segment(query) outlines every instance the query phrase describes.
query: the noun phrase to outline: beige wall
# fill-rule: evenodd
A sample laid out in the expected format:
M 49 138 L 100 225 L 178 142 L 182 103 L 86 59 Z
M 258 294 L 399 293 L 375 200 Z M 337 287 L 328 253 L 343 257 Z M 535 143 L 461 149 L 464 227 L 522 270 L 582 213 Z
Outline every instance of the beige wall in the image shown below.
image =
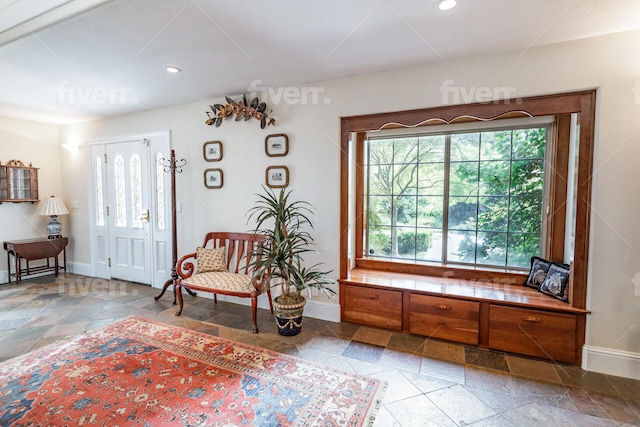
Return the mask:
M 58 126 L 0 116 L 0 161 L 4 164 L 11 160 L 20 160 L 26 165 L 31 164 L 38 169 L 40 199 L 54 195 L 58 197 L 62 197 L 61 184 L 61 168 L 59 134 Z M 36 215 L 37 203 L 1 203 L 0 208 L 0 241 L 13 240 L 47 236 L 46 224 L 50 221 L 49 217 Z M 0 277 L 6 279 L 7 261 L 4 253 L 0 260 Z M 66 233 L 65 227 L 70 223 L 72 215 L 58 217 Z
M 310 202 L 317 207 L 318 258 L 337 271 L 338 264 L 339 186 L 339 120 L 340 116 L 428 107 L 486 99 L 462 99 L 476 90 L 510 94 L 511 98 L 598 88 L 589 289 L 588 303 L 592 313 L 588 318 L 587 345 L 627 355 L 640 361 L 640 227 L 637 217 L 640 210 L 640 125 L 640 32 L 634 31 L 579 41 L 491 56 L 475 57 L 425 66 L 320 83 L 315 86 L 323 90 L 317 104 L 284 102 L 266 98 L 279 122 L 273 127 L 261 131 L 257 122 L 226 122 L 219 128 L 205 126 L 204 120 L 209 101 L 61 128 L 61 143 L 73 140 L 87 141 L 133 133 L 171 129 L 173 148 L 189 162 L 178 181 L 178 198 L 182 205 L 179 221 L 179 252 L 193 249 L 207 230 L 246 230 L 245 214 L 264 180 L 266 166 L 282 164 L 289 167 L 291 187 L 297 196 Z M 78 156 L 62 151 L 62 178 L 65 200 L 80 200 L 80 208 L 72 218 L 70 234 L 84 237 L 88 234 L 86 152 L 84 148 Z M 289 155 L 283 158 L 268 158 L 264 153 L 264 138 L 268 133 L 289 134 L 291 147 Z M 202 160 L 202 144 L 209 140 L 221 140 L 224 146 L 224 159 L 216 165 Z M 224 172 L 224 189 L 205 190 L 201 175 L 206 167 L 221 167 Z M 90 263 L 89 240 L 75 238 L 74 262 Z M 449 80 L 453 93 L 440 90 Z M 639 281 L 635 291 L 633 279 Z

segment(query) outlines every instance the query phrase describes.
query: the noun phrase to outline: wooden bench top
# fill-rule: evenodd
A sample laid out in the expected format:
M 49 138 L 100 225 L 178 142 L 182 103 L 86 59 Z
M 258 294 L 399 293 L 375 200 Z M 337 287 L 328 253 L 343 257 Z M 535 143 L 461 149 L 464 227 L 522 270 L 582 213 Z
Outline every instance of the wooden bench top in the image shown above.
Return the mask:
M 377 287 L 392 290 L 404 290 L 470 300 L 480 300 L 510 305 L 530 307 L 562 312 L 588 314 L 588 310 L 577 308 L 526 286 L 501 283 L 492 283 L 488 281 L 478 280 L 460 279 L 449 277 L 440 277 L 383 271 L 361 268 L 355 268 L 349 272 L 346 278 L 340 279 L 340 283 Z

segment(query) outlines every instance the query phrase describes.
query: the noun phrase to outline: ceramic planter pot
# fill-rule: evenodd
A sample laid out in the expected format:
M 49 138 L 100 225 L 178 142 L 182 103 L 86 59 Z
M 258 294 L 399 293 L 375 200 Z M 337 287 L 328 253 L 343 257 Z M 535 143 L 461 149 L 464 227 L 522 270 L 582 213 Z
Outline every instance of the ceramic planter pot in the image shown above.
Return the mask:
M 300 333 L 302 325 L 303 311 L 306 301 L 304 297 L 299 295 L 295 297 L 288 297 L 285 299 L 279 296 L 274 299 L 273 305 L 279 334 L 285 336 L 293 336 Z

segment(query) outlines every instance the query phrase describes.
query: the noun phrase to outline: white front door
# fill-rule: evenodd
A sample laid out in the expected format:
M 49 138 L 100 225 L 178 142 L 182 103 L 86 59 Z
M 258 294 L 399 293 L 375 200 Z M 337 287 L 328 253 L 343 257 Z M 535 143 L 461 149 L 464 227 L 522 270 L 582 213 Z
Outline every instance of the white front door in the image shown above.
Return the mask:
M 107 204 L 109 211 L 107 219 L 110 233 L 109 240 L 109 250 L 111 257 L 111 277 L 140 283 L 151 284 L 150 225 L 150 189 L 149 180 L 147 139 L 139 142 L 130 142 L 109 144 L 106 148 L 107 160 L 107 175 L 110 184 L 107 189 Z
M 92 259 L 96 277 L 112 278 L 152 285 L 156 287 L 162 286 L 169 277 L 171 269 L 170 243 L 169 195 L 168 178 L 161 161 L 168 158 L 169 144 L 168 133 L 158 133 L 136 138 L 132 137 L 91 145 L 90 154 L 92 167 L 94 208 L 92 227 Z

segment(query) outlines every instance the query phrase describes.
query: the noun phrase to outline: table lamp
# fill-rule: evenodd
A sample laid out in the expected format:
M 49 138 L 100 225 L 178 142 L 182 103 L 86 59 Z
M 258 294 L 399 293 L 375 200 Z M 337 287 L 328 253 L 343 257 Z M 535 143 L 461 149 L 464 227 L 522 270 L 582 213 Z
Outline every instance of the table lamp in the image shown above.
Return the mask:
M 44 200 L 39 205 L 37 214 L 50 216 L 51 220 L 47 225 L 47 229 L 49 233 L 48 239 L 61 238 L 61 232 L 62 224 L 57 221 L 57 216 L 60 215 L 68 214 L 69 212 L 63 202 L 53 196 Z

